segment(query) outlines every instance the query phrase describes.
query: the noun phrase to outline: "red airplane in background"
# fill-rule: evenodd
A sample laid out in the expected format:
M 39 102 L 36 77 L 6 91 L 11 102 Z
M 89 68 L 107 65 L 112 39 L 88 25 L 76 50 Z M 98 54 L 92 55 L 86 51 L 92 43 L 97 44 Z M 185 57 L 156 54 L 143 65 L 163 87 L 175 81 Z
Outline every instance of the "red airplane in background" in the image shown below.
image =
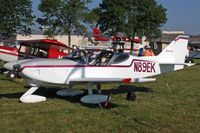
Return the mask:
M 60 42 L 56 40 L 46 39 L 41 39 L 39 40 L 24 40 L 18 41 L 17 40 L 18 44 L 17 46 L 0 46 L 0 60 L 7 62 L 16 61 L 25 59 L 44 58 L 61 58 L 67 55 L 68 54 L 68 50 L 72 50 L 73 49 Z M 13 73 L 10 73 L 9 75 L 10 77 L 14 76 Z
M 42 40 L 32 40 L 18 41 L 18 49 L 17 47 L 9 46 L 0 46 L 0 59 L 5 62 L 7 62 L 19 60 L 26 58 L 26 59 L 36 58 L 61 58 L 67 54 L 68 53 L 63 50 L 73 49 L 56 40 L 44 39 L 40 39 Z
M 131 39 L 128 37 L 121 35 L 123 34 L 118 33 L 114 36 L 107 36 L 104 34 L 102 34 L 100 30 L 96 27 L 94 28 L 93 29 L 93 37 L 94 37 L 96 42 L 102 44 L 106 44 L 104 45 L 110 46 L 114 49 L 121 49 L 123 52 L 130 53 L 131 49 Z M 132 40 L 134 44 L 141 44 L 141 40 L 138 38 L 136 37 Z M 140 49 L 134 48 L 133 47 L 132 51 L 137 51 Z
M 119 33 L 112 37 L 108 36 L 104 35 L 106 34 L 100 33 L 102 32 L 98 29 L 100 28 L 95 27 L 91 30 L 93 30 L 93 36 L 95 39 L 95 41 L 104 42 L 111 42 L 118 41 L 122 41 L 126 43 L 130 43 L 131 39 L 128 37 L 124 36 L 120 34 Z M 134 42 L 138 43 L 139 41 L 140 43 L 140 39 L 138 38 L 134 38 L 133 41 Z

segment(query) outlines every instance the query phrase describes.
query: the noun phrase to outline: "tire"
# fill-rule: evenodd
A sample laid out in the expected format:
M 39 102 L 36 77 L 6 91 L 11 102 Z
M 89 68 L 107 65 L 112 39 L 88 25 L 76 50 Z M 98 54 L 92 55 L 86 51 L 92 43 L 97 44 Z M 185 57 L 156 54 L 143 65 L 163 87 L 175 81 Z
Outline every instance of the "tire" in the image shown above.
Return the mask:
M 9 72 L 7 76 L 10 78 L 14 79 L 16 77 L 16 73 L 12 72 Z
M 186 60 L 186 63 L 194 63 L 194 60 L 192 58 L 188 57 Z
M 130 101 L 135 101 L 136 100 L 136 96 L 135 93 L 131 92 L 128 92 L 127 95 L 127 100 Z

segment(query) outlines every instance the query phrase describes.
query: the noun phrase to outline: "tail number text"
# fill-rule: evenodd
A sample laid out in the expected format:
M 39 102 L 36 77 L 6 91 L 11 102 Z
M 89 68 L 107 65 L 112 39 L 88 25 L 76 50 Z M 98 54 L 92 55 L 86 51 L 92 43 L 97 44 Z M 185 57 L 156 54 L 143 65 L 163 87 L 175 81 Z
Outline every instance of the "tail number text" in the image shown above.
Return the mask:
M 155 74 L 155 63 L 153 62 L 139 61 L 134 61 L 134 72 L 146 72 L 150 73 L 154 72 Z

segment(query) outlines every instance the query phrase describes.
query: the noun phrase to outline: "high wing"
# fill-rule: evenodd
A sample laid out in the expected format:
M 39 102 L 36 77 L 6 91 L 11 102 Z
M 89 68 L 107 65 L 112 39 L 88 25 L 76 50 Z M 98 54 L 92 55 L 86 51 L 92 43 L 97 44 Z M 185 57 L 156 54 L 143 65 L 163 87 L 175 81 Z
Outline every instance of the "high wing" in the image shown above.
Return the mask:
M 44 48 L 52 46 L 56 46 L 60 48 L 63 48 L 61 47 L 71 49 L 73 48 L 69 47 L 62 43 L 56 40 L 48 39 L 41 39 L 39 40 L 19 40 L 20 43 L 27 46 L 27 45 L 30 46 L 30 45 L 36 47 Z

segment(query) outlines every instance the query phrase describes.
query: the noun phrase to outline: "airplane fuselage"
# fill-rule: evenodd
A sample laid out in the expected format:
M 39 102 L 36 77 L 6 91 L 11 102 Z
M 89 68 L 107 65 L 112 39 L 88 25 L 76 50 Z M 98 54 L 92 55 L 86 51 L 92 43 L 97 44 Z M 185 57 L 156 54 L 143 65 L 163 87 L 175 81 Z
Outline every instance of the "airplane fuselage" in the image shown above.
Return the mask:
M 37 60 L 37 63 L 33 60 L 24 63 L 21 63 L 22 75 L 29 79 L 46 83 L 57 84 L 68 84 L 71 82 L 78 80 L 80 81 L 86 79 L 103 79 L 108 79 L 109 80 L 118 78 L 121 79 L 131 79 L 130 82 L 134 82 L 135 77 L 136 78 L 140 78 L 147 77 L 159 74 L 160 73 L 159 64 L 153 61 L 141 60 L 143 59 L 131 56 L 130 55 L 129 59 L 124 62 L 116 64 L 98 66 L 81 64 L 78 63 L 70 60 L 65 59 L 59 60 L 49 59 Z
M 17 48 L 15 48 L 4 46 L 0 46 L 0 60 L 4 61 L 5 62 L 9 62 L 18 60 L 18 55 Z

